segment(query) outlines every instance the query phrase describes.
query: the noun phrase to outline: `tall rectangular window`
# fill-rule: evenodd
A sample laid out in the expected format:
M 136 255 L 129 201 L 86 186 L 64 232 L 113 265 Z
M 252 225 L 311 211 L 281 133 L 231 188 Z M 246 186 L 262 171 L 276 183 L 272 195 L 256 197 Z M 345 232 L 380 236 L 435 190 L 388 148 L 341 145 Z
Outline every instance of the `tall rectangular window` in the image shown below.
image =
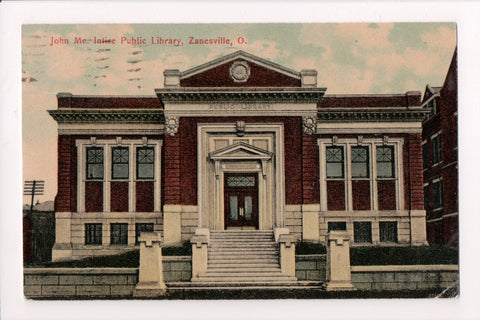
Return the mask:
M 380 221 L 379 224 L 380 242 L 390 242 L 397 243 L 398 241 L 398 231 L 397 222 L 395 221 Z
M 377 178 L 395 178 L 394 163 L 394 148 L 391 146 L 377 146 Z
M 371 222 L 354 222 L 354 242 L 357 243 L 371 243 L 372 241 L 372 235 Z
M 428 195 L 429 189 L 428 185 L 426 185 L 423 187 L 424 199 L 424 208 L 427 212 L 429 209 L 429 197 Z
M 428 108 L 432 108 L 431 109 L 432 114 L 436 114 L 439 111 L 437 106 L 436 99 L 432 99 L 427 105 Z
M 126 147 L 113 147 L 112 150 L 112 179 L 129 179 L 129 149 Z
M 352 147 L 351 150 L 352 154 L 351 165 L 352 178 L 369 178 L 369 156 L 368 147 L 362 147 L 356 146 L 358 147 Z
M 441 134 L 439 134 L 432 138 L 432 149 L 433 164 L 436 164 L 442 161 L 442 153 L 441 138 Z
M 423 169 L 426 169 L 428 166 L 428 146 L 426 141 L 422 146 L 422 151 L 423 165 Z
M 137 174 L 136 178 L 141 180 L 154 179 L 154 162 L 155 158 L 154 153 L 154 147 L 138 147 L 137 150 Z
M 434 209 L 438 209 L 443 208 L 443 185 L 441 180 L 435 182 L 433 182 L 434 200 Z
M 112 223 L 111 226 L 110 240 L 110 244 L 115 245 L 124 245 L 128 244 L 128 224 L 124 223 Z
M 343 147 L 338 147 L 332 146 L 334 147 L 326 147 L 326 164 L 327 178 L 344 178 L 344 151 Z
M 85 245 L 101 245 L 102 243 L 102 224 L 100 223 L 88 223 L 86 224 L 85 225 Z
M 154 230 L 154 224 L 152 223 L 136 223 L 135 227 L 136 241 L 136 245 L 140 244 L 138 240 L 142 232 L 153 232 Z
M 104 155 L 102 147 L 89 147 L 85 150 L 87 151 L 86 168 L 86 179 L 103 179 L 104 175 Z

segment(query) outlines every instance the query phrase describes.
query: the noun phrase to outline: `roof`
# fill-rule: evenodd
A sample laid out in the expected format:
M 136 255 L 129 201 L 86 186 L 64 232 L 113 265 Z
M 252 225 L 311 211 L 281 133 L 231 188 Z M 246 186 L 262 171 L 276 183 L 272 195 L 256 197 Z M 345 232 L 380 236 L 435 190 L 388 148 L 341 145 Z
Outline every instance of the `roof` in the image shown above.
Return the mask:
M 367 95 L 325 95 L 318 106 L 320 109 L 325 108 L 343 108 L 347 109 L 352 108 L 399 108 L 413 106 L 419 106 L 421 102 L 421 92 L 408 92 L 404 94 L 391 94 L 379 95 L 375 94 Z

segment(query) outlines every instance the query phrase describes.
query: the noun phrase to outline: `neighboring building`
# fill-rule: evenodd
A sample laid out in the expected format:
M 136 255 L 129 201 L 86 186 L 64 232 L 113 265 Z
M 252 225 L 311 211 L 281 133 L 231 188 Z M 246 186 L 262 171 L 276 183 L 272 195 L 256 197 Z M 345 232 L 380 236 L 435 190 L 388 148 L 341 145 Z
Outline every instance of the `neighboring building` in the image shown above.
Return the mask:
M 295 71 L 244 52 L 239 51 L 185 71 L 165 70 L 165 89 L 155 89 L 156 97 L 78 96 L 67 93 L 58 93 L 58 110 L 48 111 L 58 123 L 58 193 L 55 201 L 56 221 L 56 241 L 53 251 L 54 260 L 112 253 L 134 248 L 140 231 L 162 231 L 165 243 L 174 244 L 189 240 L 199 228 L 214 230 L 287 230 L 299 240 L 325 243 L 328 230 L 347 229 L 354 245 L 426 245 L 426 229 L 422 182 L 422 120 L 429 111 L 421 107 L 421 92 L 386 95 L 325 95 L 326 89 L 317 87 L 317 71 L 311 70 Z
M 33 206 L 33 210 L 30 210 L 30 205 L 24 205 L 23 210 L 23 241 L 24 263 L 28 264 L 32 263 L 35 264 L 52 261 L 52 248 L 55 242 L 55 224 L 54 201 L 47 201 L 40 203 L 38 202 Z
M 457 132 L 457 54 L 455 50 L 444 84 L 441 88 L 436 87 L 432 88 L 427 85 L 422 104 L 427 108 L 432 109 L 431 114 L 423 123 L 422 145 L 423 151 L 424 183 L 425 207 L 427 214 L 427 227 L 428 243 L 433 244 L 441 244 L 458 247 L 458 155 Z

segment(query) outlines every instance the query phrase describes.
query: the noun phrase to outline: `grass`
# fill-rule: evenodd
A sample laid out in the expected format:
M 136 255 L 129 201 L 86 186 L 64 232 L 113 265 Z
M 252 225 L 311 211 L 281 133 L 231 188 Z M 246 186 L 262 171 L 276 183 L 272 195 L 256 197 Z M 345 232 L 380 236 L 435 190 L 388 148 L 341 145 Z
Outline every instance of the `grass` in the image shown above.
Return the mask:
M 127 252 L 115 255 L 92 257 L 76 260 L 53 262 L 25 266 L 28 267 L 65 268 L 106 268 L 110 267 L 115 268 L 139 268 L 139 249 L 135 249 Z M 166 247 L 162 248 L 162 256 L 191 256 L 191 244 L 188 242 L 184 242 L 182 246 L 172 247 Z
M 350 248 L 350 258 L 352 266 L 365 265 L 421 265 L 444 264 L 458 264 L 458 249 L 441 246 L 403 247 L 372 247 L 356 247 Z M 139 265 L 139 249 L 116 255 L 93 257 L 71 261 L 52 262 L 34 265 L 26 265 L 26 267 L 46 267 L 53 268 L 57 267 L 78 268 L 110 267 L 137 268 Z M 305 242 L 299 242 L 296 246 L 296 255 L 321 254 L 326 254 L 326 247 L 320 244 Z M 162 248 L 162 252 L 163 256 L 191 256 L 191 243 L 185 242 L 182 246 L 176 247 L 166 247 Z
M 412 247 L 408 246 L 402 247 L 393 247 L 368 246 L 364 247 L 350 247 L 350 255 L 351 265 L 355 266 L 362 265 L 421 265 L 444 264 L 458 264 L 458 249 L 444 246 L 430 246 Z M 321 254 L 326 254 L 326 248 L 323 244 L 304 242 L 300 242 L 296 244 L 296 255 Z
M 321 254 L 326 254 L 326 248 L 324 245 L 316 243 L 304 242 L 300 242 L 296 244 L 295 249 L 295 254 L 298 255 L 302 255 Z

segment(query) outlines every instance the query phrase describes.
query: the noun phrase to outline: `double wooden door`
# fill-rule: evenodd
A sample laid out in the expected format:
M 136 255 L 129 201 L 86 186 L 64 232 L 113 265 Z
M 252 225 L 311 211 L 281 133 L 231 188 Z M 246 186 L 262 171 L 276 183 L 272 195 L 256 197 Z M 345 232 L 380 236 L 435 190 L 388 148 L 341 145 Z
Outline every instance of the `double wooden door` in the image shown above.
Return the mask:
M 225 206 L 225 228 L 232 227 L 253 227 L 258 229 L 258 179 L 257 174 L 250 174 L 246 173 L 242 174 L 236 173 L 225 174 L 224 188 L 225 198 L 224 196 Z

